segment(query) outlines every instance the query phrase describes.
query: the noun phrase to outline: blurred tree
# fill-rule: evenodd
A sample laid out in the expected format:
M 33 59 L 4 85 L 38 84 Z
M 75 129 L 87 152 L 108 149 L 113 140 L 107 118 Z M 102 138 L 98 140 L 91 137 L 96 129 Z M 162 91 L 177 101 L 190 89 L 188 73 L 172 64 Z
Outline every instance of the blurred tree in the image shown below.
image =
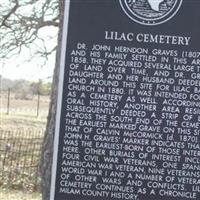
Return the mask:
M 50 95 L 51 91 L 51 85 L 53 85 L 49 82 L 50 83 L 43 83 L 42 80 L 37 81 L 39 82 L 32 82 L 30 85 L 30 90 L 29 88 L 30 92 L 32 92 L 34 94 L 46 95 Z
M 37 95 L 38 93 L 41 95 L 50 95 L 51 91 L 51 87 L 52 83 L 50 82 L 44 83 L 41 79 L 37 82 L 31 82 L 23 79 L 13 80 L 6 78 L 0 76 L 0 81 L 1 87 L 0 87 L 2 92 L 7 92 L 10 88 L 12 93 L 20 93 L 25 92 L 26 94 L 30 94 Z
M 30 89 L 33 94 L 38 94 L 38 82 L 32 82 L 30 85 Z
M 43 93 L 41 94 L 46 95 L 50 95 L 51 91 L 51 83 L 50 82 L 48 83 L 43 84 L 45 83 L 43 83 L 42 87 L 43 85 L 42 91 Z
M 12 88 L 11 87 L 12 91 L 18 92 L 20 91 L 24 91 L 28 92 L 29 90 L 29 82 L 25 80 L 21 79 L 19 80 L 14 81 L 13 80 L 14 84 Z
M 1 78 L 0 83 L 1 84 L 0 87 L 2 94 L 3 92 L 7 92 L 10 87 L 12 89 L 14 86 L 14 81 L 10 80 L 11 79 L 3 78 L 1 75 L 0 80 Z
M 55 123 L 55 119 L 57 95 L 58 80 L 60 56 L 60 52 L 62 24 L 64 3 L 64 0 L 9 0 L 5 1 L 0 0 L 0 33 L 1 43 L 0 54 L 0 58 L 10 58 L 11 56 L 20 54 L 23 51 L 29 51 L 32 59 L 35 56 L 40 56 L 45 59 L 48 59 L 48 56 L 54 52 L 56 52 L 56 63 L 53 80 L 50 106 L 46 131 L 44 140 L 42 157 L 41 162 L 42 191 L 43 195 L 43 200 L 49 200 L 50 194 L 50 186 L 51 172 L 53 149 L 53 142 Z M 55 39 L 55 36 L 57 37 L 56 45 L 52 46 L 52 42 L 48 42 L 53 38 Z M 52 35 L 53 31 L 48 31 L 56 28 L 57 32 L 55 35 Z

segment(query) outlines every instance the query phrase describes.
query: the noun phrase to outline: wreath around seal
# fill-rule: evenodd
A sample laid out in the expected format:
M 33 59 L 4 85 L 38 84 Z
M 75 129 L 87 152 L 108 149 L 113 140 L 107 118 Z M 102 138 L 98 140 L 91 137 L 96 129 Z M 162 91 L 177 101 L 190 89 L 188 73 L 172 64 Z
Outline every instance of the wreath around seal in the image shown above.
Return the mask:
M 119 0 L 121 6 L 123 10 L 130 19 L 140 24 L 147 25 L 158 25 L 166 22 L 175 16 L 176 14 L 179 10 L 182 4 L 182 0 Z

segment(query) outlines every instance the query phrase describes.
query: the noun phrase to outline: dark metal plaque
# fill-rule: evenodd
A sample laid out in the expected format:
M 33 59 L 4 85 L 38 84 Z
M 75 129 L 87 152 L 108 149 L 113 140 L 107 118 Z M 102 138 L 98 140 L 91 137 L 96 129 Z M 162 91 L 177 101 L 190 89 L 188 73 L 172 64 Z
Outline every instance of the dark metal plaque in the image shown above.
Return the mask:
M 63 34 L 63 43 L 61 60 L 60 81 L 57 114 L 54 157 L 52 177 L 51 200 L 200 200 L 200 21 L 200 0 L 194 0 L 66 0 L 65 19 Z

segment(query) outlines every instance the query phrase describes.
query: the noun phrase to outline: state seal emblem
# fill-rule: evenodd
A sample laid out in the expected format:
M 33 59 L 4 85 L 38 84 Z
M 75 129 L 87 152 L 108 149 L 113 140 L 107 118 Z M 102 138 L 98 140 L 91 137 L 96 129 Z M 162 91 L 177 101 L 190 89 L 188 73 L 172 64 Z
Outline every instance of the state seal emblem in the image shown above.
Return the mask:
M 123 10 L 129 18 L 138 23 L 145 25 L 156 25 L 161 24 L 169 20 L 176 15 L 182 4 L 182 0 L 119 0 L 121 6 Z

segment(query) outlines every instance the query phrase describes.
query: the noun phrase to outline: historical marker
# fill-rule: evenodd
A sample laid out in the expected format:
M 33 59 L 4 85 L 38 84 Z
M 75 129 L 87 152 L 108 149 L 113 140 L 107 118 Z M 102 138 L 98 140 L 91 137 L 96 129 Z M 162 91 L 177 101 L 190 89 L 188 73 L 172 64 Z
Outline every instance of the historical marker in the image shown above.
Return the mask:
M 67 0 L 66 2 L 62 58 L 56 128 L 54 161 L 52 177 L 51 200 L 200 200 L 200 22 L 200 0 L 194 0 Z

